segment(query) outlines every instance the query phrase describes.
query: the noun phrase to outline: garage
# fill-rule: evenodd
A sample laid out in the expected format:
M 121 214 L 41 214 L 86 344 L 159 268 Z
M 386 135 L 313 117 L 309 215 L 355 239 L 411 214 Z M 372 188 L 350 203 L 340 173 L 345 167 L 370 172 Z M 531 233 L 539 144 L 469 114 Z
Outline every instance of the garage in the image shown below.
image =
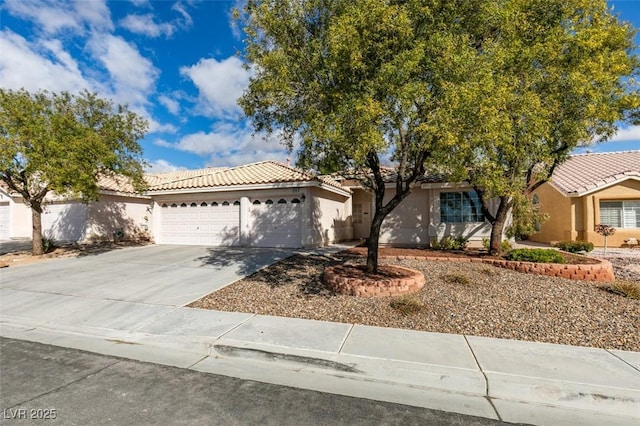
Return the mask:
M 277 198 L 269 199 L 254 199 L 251 204 L 250 212 L 251 228 L 250 234 L 251 240 L 251 245 L 255 247 L 272 247 L 295 248 L 302 247 L 302 223 L 301 203 L 299 198 Z
M 0 203 L 0 240 L 9 240 L 9 232 L 10 226 L 9 219 L 10 221 L 9 210 L 9 203 Z
M 160 243 L 165 244 L 196 245 L 223 246 L 239 246 L 240 202 L 237 200 L 191 200 L 176 202 L 164 202 L 160 204 Z
M 88 209 L 86 205 L 75 202 L 70 203 L 52 204 L 46 205 L 41 216 L 43 235 L 47 238 L 52 238 L 57 241 L 66 241 L 71 242 L 80 241 L 85 238 L 88 218 Z

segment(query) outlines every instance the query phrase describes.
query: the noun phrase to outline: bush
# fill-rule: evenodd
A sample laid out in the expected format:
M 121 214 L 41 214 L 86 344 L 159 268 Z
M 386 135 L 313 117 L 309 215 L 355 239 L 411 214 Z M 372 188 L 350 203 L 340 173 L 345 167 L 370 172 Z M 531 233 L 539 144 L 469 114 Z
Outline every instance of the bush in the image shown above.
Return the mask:
M 56 242 L 53 238 L 45 237 L 43 236 L 42 240 L 43 250 L 44 253 L 48 253 L 56 249 L 58 246 Z
M 501 243 L 501 253 L 507 253 L 509 252 L 514 248 L 508 240 L 503 240 Z M 483 238 L 482 240 L 482 244 L 485 249 L 489 250 L 490 240 L 489 238 Z
M 565 259 L 558 251 L 551 249 L 514 249 L 505 256 L 505 259 L 513 261 L 523 261 L 541 263 L 566 263 Z
M 469 278 L 465 275 L 461 273 L 454 273 L 452 274 L 447 274 L 442 276 L 442 279 L 446 282 L 452 284 L 456 284 L 467 285 L 471 284 Z
M 626 297 L 640 300 L 640 283 L 627 281 L 617 281 L 613 283 L 602 287 L 605 290 L 610 292 L 616 294 Z
M 390 307 L 404 315 L 420 312 L 424 308 L 424 304 L 421 300 L 414 296 L 405 296 L 407 295 L 395 298 L 390 302 Z
M 560 241 L 554 245 L 561 250 L 572 253 L 588 252 L 593 251 L 594 247 L 593 243 L 584 241 Z
M 430 247 L 435 250 L 463 250 L 467 247 L 468 243 L 468 238 L 461 236 L 454 237 L 450 236 L 444 236 L 439 242 L 437 238 L 434 238 L 431 240 Z

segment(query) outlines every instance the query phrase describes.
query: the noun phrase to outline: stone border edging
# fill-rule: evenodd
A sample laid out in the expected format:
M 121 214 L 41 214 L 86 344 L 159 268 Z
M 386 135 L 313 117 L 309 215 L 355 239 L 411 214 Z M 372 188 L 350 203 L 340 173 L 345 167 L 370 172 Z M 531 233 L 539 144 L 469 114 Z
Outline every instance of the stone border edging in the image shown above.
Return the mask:
M 579 280 L 602 282 L 611 282 L 615 281 L 612 263 L 603 259 L 588 258 L 597 262 L 593 264 L 569 264 L 539 263 L 520 261 L 456 257 L 424 256 L 380 256 L 381 259 L 412 259 L 416 260 L 427 259 L 467 263 L 483 263 L 524 273 L 530 273 Z
M 395 265 L 384 266 L 387 268 L 401 270 L 405 275 L 401 277 L 385 277 L 381 279 L 375 279 L 365 276 L 350 276 L 348 271 L 356 268 L 356 265 L 346 265 L 345 264 L 326 267 L 323 274 L 323 281 L 334 291 L 341 294 L 364 297 L 372 297 L 395 296 L 415 292 L 422 288 L 426 282 L 424 275 L 419 271 L 408 268 Z

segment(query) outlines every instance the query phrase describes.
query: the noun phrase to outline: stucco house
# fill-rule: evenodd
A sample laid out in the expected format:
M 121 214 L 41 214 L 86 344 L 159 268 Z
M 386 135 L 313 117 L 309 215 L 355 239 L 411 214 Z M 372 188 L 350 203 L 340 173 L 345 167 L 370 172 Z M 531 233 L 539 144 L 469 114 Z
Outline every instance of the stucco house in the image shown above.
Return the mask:
M 608 238 L 607 244 L 611 246 L 622 246 L 630 238 L 640 239 L 640 150 L 620 152 L 594 153 L 574 155 L 556 169 L 550 181 L 542 185 L 533 195 L 533 201 L 539 211 L 548 215 L 549 219 L 539 226 L 540 231 L 529 238 L 533 241 L 548 243 L 563 240 L 581 240 L 591 242 L 597 246 L 604 246 L 604 237 L 595 232 L 595 225 L 606 224 L 616 228 L 616 233 Z
M 368 237 L 373 208 L 373 195 L 356 180 L 313 175 L 274 161 L 263 161 L 240 166 L 178 171 L 147 176 L 148 190 L 142 195 L 136 194 L 126 182 L 105 178 L 100 181 L 100 200 L 87 205 L 72 200 L 52 197 L 47 200 L 43 222 L 44 234 L 60 241 L 87 241 L 112 238 L 115 233 L 123 233 L 125 237 L 148 236 L 157 244 L 266 247 L 314 247 L 336 242 Z M 380 241 L 382 245 L 407 246 L 428 246 L 432 239 L 450 235 L 463 235 L 478 244 L 490 234 L 490 227 L 484 220 L 476 194 L 470 186 L 424 177 L 414 184 L 412 192 L 384 221 Z M 29 237 L 31 233 L 31 213 L 18 196 L 2 191 L 0 195 L 1 226 L 7 230 L 0 239 Z M 395 187 L 392 173 L 387 173 L 387 197 L 392 197 Z

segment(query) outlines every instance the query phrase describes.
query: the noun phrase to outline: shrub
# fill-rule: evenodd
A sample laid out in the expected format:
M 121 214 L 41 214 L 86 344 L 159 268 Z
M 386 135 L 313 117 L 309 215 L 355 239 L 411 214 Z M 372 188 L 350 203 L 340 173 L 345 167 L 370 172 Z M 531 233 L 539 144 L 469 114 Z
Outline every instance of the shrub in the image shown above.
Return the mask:
M 514 249 L 505 256 L 505 259 L 513 261 L 523 261 L 541 263 L 566 263 L 564 258 L 558 251 L 551 249 Z
M 43 251 L 44 253 L 48 253 L 56 249 L 58 246 L 56 242 L 53 238 L 45 237 L 43 235 L 42 241 L 43 247 Z
M 399 312 L 403 315 L 413 314 L 419 312 L 424 308 L 424 304 L 421 300 L 414 296 L 409 296 L 405 295 L 392 299 L 390 303 L 390 307 Z
M 431 240 L 430 247 L 435 250 L 463 250 L 467 247 L 468 243 L 468 238 L 461 236 L 454 237 L 450 236 L 444 236 L 439 242 L 437 238 L 434 238 Z
M 601 288 L 612 293 L 620 295 L 626 297 L 634 299 L 640 300 L 640 283 L 627 281 L 615 281 L 617 282 L 601 287 Z
M 442 279 L 446 282 L 452 284 L 458 284 L 467 285 L 471 284 L 469 279 L 466 275 L 459 273 L 455 273 L 453 274 L 447 274 L 442 276 Z
M 501 253 L 507 253 L 509 252 L 514 248 L 508 240 L 503 240 L 501 243 Z M 483 238 L 482 240 L 482 244 L 485 249 L 489 250 L 490 240 L 489 238 Z
M 588 252 L 593 251 L 594 247 L 593 243 L 584 241 L 560 241 L 554 245 L 561 250 L 573 253 Z

